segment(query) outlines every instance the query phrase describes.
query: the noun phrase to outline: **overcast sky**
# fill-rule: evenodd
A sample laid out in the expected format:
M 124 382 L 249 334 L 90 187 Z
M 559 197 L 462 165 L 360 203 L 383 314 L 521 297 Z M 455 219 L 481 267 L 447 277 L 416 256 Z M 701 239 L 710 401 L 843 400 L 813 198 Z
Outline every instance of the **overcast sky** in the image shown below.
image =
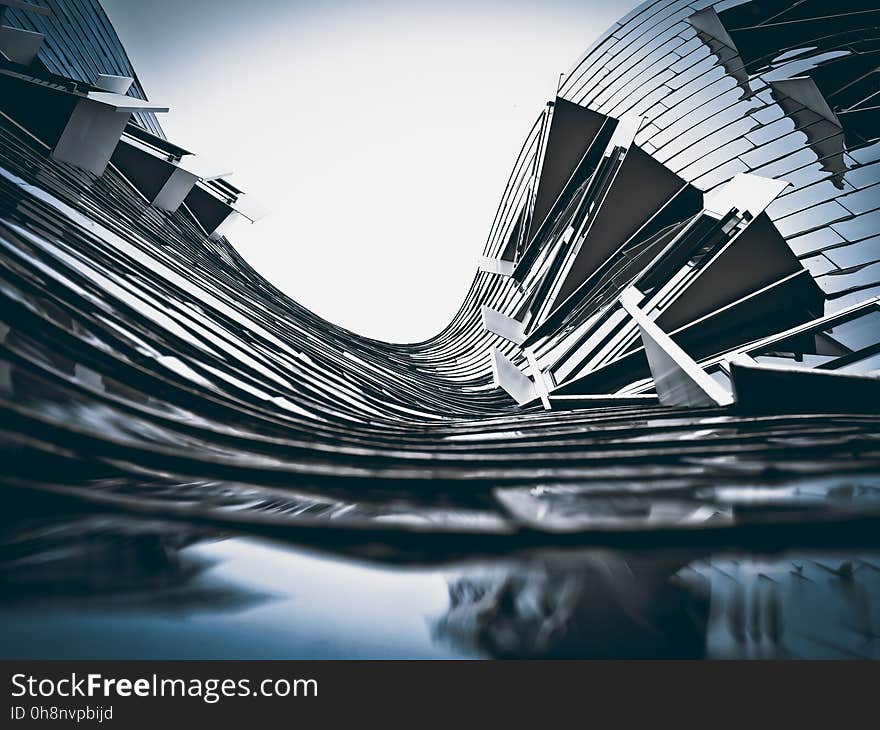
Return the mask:
M 423 340 L 441 329 L 457 309 L 468 288 L 507 177 L 524 138 L 544 103 L 553 97 L 558 78 L 600 33 L 637 3 L 632 0 L 502 0 L 423 2 L 409 0 L 297 2 L 288 0 L 102 0 L 151 99 L 172 107 L 160 120 L 170 139 L 235 171 L 230 182 L 259 198 L 272 214 L 255 225 L 240 224 L 228 238 L 256 269 L 300 303 L 326 318 L 367 336 L 399 342 Z

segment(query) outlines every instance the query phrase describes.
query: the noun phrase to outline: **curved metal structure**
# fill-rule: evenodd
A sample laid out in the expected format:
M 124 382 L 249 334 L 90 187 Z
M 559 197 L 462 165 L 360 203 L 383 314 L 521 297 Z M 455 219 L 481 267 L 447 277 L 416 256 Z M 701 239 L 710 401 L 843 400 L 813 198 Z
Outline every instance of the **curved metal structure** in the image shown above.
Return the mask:
M 5 26 L 43 35 L 43 39 L 36 56 L 36 64 L 44 70 L 77 82 L 92 84 L 100 74 L 131 77 L 133 81 L 128 92 L 132 97 L 143 100 L 147 98 L 124 48 L 98 0 L 40 0 L 36 2 L 21 0 L 0 3 L 0 20 Z M 136 113 L 136 118 L 144 128 L 155 134 L 164 135 L 154 113 Z
M 369 340 L 316 317 L 259 276 L 221 233 L 228 215 L 250 216 L 241 192 L 216 176 L 192 170 L 189 153 L 163 140 L 150 112 L 101 96 L 103 88 L 43 54 L 45 68 L 5 60 L 0 135 L 0 399 L 5 488 L 24 501 L 56 498 L 269 533 L 345 551 L 396 547 L 396 558 L 578 542 L 745 541 L 772 545 L 842 534 L 854 540 L 876 530 L 879 462 L 877 396 L 880 233 L 877 10 L 815 2 L 662 0 L 643 4 L 614 26 L 579 60 L 528 135 L 511 174 L 471 289 L 449 326 L 426 342 L 402 345 Z M 133 113 L 101 175 L 73 166 L 57 150 L 73 124 L 70 106 L 111 103 L 115 114 Z M 84 10 L 77 24 L 122 50 L 96 4 L 54 0 L 48 6 Z M 54 135 L 43 128 L 13 94 L 31 94 L 60 120 Z M 38 26 L 57 49 L 64 24 Z M 134 77 L 129 65 L 109 65 L 94 72 Z M 87 84 L 72 89 L 59 76 Z

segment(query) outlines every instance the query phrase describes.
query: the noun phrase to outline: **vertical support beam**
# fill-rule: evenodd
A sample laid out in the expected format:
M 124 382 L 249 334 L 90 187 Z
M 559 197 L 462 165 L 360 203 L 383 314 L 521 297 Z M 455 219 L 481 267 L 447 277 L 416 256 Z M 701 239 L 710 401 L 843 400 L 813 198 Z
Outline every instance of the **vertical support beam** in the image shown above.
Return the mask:
M 635 287 L 629 287 L 620 298 L 620 302 L 625 311 L 635 320 L 639 327 L 642 341 L 660 402 L 664 405 L 690 407 L 728 406 L 733 402 L 733 396 L 714 380 L 638 307 L 644 296 Z
M 551 410 L 551 403 L 549 397 L 550 389 L 546 380 L 553 378 L 550 374 L 546 374 L 541 370 L 540 365 L 533 351 L 529 348 L 524 350 L 534 382 L 536 392 L 546 410 Z

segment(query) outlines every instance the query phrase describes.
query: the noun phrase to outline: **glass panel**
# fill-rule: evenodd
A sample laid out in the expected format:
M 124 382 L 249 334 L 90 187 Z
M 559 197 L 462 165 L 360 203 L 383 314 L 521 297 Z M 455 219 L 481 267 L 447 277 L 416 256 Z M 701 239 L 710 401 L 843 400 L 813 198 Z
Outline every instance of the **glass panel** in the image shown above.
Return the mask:
M 880 341 L 880 311 L 875 310 L 862 316 L 835 326 L 826 332 L 835 341 L 852 351 L 857 351 Z
M 837 372 L 843 372 L 853 374 L 865 374 L 877 371 L 880 371 L 880 351 L 842 367 L 836 369 Z
M 810 369 L 819 368 L 853 372 L 867 372 L 877 367 L 871 365 L 878 353 L 866 352 L 865 357 L 853 363 L 853 354 L 869 348 L 873 350 L 880 341 L 880 311 L 875 306 L 865 311 L 821 329 L 798 334 L 749 353 L 759 363 L 785 365 Z M 864 366 L 857 365 L 864 360 Z
M 806 369 L 812 369 L 831 362 L 837 358 L 833 356 L 796 353 L 778 353 L 771 355 L 761 355 L 754 358 L 757 362 L 763 364 L 782 365 L 802 367 Z
M 727 373 L 718 368 L 707 373 L 712 377 L 712 379 L 724 387 L 729 389 L 731 387 L 730 383 L 730 379 Z

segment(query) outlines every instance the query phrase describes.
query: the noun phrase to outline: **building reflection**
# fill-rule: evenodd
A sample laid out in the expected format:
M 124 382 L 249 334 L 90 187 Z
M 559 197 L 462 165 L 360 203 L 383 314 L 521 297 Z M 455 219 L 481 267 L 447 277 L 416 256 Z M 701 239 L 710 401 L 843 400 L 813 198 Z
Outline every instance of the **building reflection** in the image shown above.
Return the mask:
M 52 517 L 17 514 L 0 531 L 0 610 L 40 645 L 27 651 L 41 655 L 51 653 L 40 633 L 73 639 L 80 626 L 117 626 L 87 651 L 92 655 L 175 653 L 182 631 L 208 637 L 223 627 L 224 642 L 212 649 L 217 656 L 238 656 L 245 646 L 249 657 L 319 658 L 333 652 L 354 656 L 382 656 L 372 637 L 378 633 L 395 636 L 401 626 L 430 625 L 430 637 L 412 629 L 407 645 L 393 656 L 422 655 L 509 658 L 880 658 L 880 552 L 803 552 L 767 555 L 720 553 L 693 550 L 617 551 L 595 549 L 540 551 L 510 557 L 402 570 L 379 561 L 328 560 L 276 542 L 255 542 L 235 535 L 222 542 L 217 534 L 180 524 L 108 514 L 58 514 Z M 391 592 L 378 603 L 360 592 L 383 584 Z M 198 637 L 180 652 L 197 657 L 205 650 Z M 310 600 L 328 601 L 318 617 L 307 608 Z M 306 639 L 317 631 L 324 638 L 318 647 Z M 437 584 L 437 602 L 424 597 Z M 449 598 L 441 599 L 444 581 Z
M 769 556 L 689 555 L 666 552 L 652 555 L 588 551 L 580 554 L 541 555 L 501 566 L 473 566 L 449 578 L 450 611 L 435 624 L 436 637 L 500 658 L 860 658 L 880 658 L 880 602 L 880 554 L 792 554 Z

